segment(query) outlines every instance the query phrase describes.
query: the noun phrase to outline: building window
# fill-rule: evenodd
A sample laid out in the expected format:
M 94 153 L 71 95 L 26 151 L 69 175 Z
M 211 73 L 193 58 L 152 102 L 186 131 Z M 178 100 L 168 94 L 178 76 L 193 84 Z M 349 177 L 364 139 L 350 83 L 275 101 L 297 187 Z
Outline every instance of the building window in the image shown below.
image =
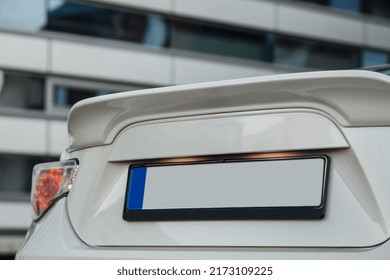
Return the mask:
M 328 0 L 328 3 L 329 7 L 336 9 L 342 10 L 350 12 L 354 12 L 357 13 L 361 11 L 362 7 L 362 0 Z
M 386 0 L 364 0 L 364 4 L 363 11 L 364 12 L 368 14 L 390 19 L 390 1 Z
M 79 1 L 53 0 L 47 0 L 45 7 L 47 11 L 47 17 L 44 21 L 46 30 L 135 43 L 160 48 L 168 48 L 257 61 L 272 62 L 316 69 L 337 69 L 356 68 L 371 65 L 377 61 L 386 61 L 379 56 L 387 56 L 389 53 L 358 53 L 365 50 L 346 45 L 340 45 L 308 39 L 293 38 L 280 34 L 207 22 L 185 19 L 178 17 L 146 12 Z M 299 2 L 308 2 L 350 12 L 361 12 L 390 17 L 390 1 L 378 0 L 289 0 Z M 89 89 L 65 88 L 55 87 L 54 107 L 68 107 L 84 95 L 89 97 L 101 94 L 105 91 L 93 92 Z M 43 103 L 38 101 L 38 97 L 31 101 L 15 105 L 16 100 L 0 101 L 0 107 L 2 102 L 8 107 L 20 107 L 30 109 L 43 109 Z M 25 0 L 5 0 L 7 4 L 13 6 Z M 30 91 L 34 91 L 39 82 L 35 82 Z
M 277 63 L 286 64 L 301 67 L 305 67 L 317 69 L 347 69 L 359 67 L 359 50 L 354 48 L 348 48 L 343 46 L 322 44 L 315 42 L 294 39 L 280 38 L 282 37 L 276 39 L 275 62 Z
M 110 91 L 106 90 L 96 90 L 88 89 L 73 87 L 69 87 L 61 85 L 57 85 L 54 89 L 54 107 L 63 107 L 68 109 L 76 103 L 84 99 L 94 97 L 111 93 Z
M 14 155 L 0 154 L 0 199 L 8 199 L 25 200 L 29 199 L 31 190 L 31 179 L 33 167 L 37 164 L 44 162 L 59 160 L 57 157 L 31 156 L 19 155 Z
M 71 107 L 78 102 L 85 99 L 108 94 L 134 90 L 146 88 L 140 85 L 131 85 L 111 83 L 106 83 L 90 81 L 61 78 L 49 78 L 47 85 L 48 85 L 47 110 L 49 114 L 62 115 L 67 115 Z
M 362 53 L 362 67 L 369 67 L 373 66 L 386 64 L 390 63 L 390 57 L 388 53 L 377 51 L 367 50 L 363 50 Z
M 18 109 L 39 110 L 44 110 L 44 78 L 40 76 L 36 75 L 28 74 L 24 74 L 13 72 L 0 71 L 0 108 L 14 108 Z
M 178 49 L 227 56 L 254 60 L 267 61 L 272 61 L 272 35 L 253 31 L 253 32 L 246 30 L 236 30 L 223 27 L 217 27 L 207 24 L 179 22 L 173 22 L 172 38 L 171 47 Z
M 354 47 L 337 45 L 330 43 L 301 39 L 243 28 L 224 26 L 205 22 L 184 20 L 180 18 L 130 10 L 113 8 L 91 4 L 71 1 L 50 0 L 48 22 L 46 29 L 55 31 L 137 43 L 149 46 L 170 48 L 195 52 L 239 58 L 257 61 L 272 62 L 316 69 L 341 69 L 361 67 L 361 58 L 364 66 L 369 57 L 360 58 L 359 49 Z M 294 0 L 324 5 L 336 9 L 359 13 L 362 9 L 373 12 L 387 6 L 390 1 L 386 2 L 378 0 L 369 3 L 364 0 Z M 59 104 L 66 104 L 66 94 L 57 93 L 55 101 Z M 97 93 L 84 92 L 79 95 L 91 96 Z M 58 87 L 57 92 L 64 91 Z M 386 14 L 386 8 L 382 11 Z
M 26 113 L 41 117 L 45 114 L 66 116 L 71 108 L 75 103 L 84 99 L 112 93 L 136 90 L 148 87 L 141 85 L 114 83 L 105 83 L 96 81 L 88 80 L 69 79 L 57 77 L 46 77 L 36 74 L 12 71 L 6 71 L 0 70 L 0 111 L 4 114 L 13 114 L 24 115 Z
M 59 5 L 53 5 L 48 14 L 48 22 L 45 29 L 48 30 L 109 39 L 138 43 L 158 47 L 164 47 L 168 42 L 168 36 L 167 21 L 160 16 L 150 13 L 145 14 L 127 11 L 128 12 L 112 9 L 104 8 L 96 5 L 76 3 L 67 1 Z

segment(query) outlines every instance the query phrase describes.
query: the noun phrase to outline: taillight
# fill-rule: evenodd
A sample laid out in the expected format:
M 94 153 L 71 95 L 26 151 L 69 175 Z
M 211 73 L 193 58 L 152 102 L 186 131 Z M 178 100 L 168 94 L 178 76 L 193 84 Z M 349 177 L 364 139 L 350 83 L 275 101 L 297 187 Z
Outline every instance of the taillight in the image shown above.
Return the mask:
M 76 160 L 63 161 L 46 163 L 36 165 L 33 170 L 32 187 L 32 195 L 31 199 L 33 208 L 34 220 L 40 218 L 55 200 L 67 193 L 71 188 L 77 172 L 78 165 Z

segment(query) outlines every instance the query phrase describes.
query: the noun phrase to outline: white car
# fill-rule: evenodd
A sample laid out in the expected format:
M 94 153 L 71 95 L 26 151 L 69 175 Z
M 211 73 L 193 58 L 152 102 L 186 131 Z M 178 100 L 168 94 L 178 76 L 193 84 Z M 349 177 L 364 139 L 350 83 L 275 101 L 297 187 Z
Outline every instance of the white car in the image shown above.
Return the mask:
M 152 89 L 120 93 L 81 101 L 72 108 L 68 121 L 69 143 L 59 162 L 37 165 L 34 170 L 32 189 L 33 221 L 24 243 L 17 254 L 18 259 L 303 259 L 390 259 L 390 78 L 382 74 L 361 70 L 348 70 L 291 74 Z

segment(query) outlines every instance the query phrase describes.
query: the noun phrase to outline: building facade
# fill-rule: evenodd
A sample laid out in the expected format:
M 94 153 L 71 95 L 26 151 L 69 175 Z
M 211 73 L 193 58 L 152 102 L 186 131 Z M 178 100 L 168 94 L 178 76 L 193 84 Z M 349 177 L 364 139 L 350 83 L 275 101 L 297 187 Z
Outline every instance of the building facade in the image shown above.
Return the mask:
M 0 212 L 0 255 L 14 252 L 21 241 L 30 221 L 29 191 L 32 166 L 39 162 L 58 159 L 66 141 L 66 119 L 71 106 L 76 102 L 85 98 L 111 93 L 145 88 L 283 73 L 316 70 L 347 69 L 373 66 L 390 63 L 390 2 L 382 0 L 144 0 L 0 0 Z

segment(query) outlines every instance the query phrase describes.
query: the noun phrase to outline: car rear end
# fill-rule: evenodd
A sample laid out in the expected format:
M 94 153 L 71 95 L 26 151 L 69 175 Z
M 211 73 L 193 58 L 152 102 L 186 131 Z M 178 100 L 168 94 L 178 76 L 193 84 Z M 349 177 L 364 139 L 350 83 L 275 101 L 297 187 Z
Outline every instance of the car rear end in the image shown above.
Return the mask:
M 352 70 L 292 74 L 153 89 L 122 93 L 85 100 L 74 105 L 68 120 L 69 144 L 59 162 L 36 166 L 34 173 L 32 199 L 34 209 L 33 222 L 25 241 L 16 257 L 20 259 L 85 259 L 364 259 L 385 259 L 390 257 L 390 117 L 390 81 L 388 76 L 366 71 Z

